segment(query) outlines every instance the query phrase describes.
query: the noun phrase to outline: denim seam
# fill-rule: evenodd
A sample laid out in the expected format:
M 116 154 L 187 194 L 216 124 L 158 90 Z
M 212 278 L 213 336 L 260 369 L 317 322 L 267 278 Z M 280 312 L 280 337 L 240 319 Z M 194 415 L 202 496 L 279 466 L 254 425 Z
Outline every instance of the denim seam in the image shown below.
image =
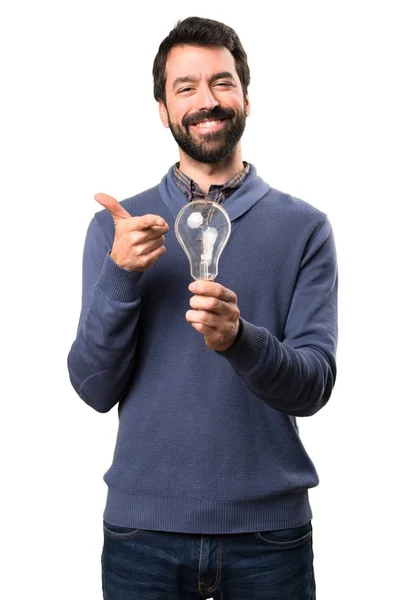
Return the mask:
M 203 545 L 203 535 L 201 535 L 200 548 L 199 562 L 198 573 L 198 592 L 201 593 L 202 589 L 202 585 L 200 577 L 202 555 Z
M 105 533 L 109 535 L 110 537 L 114 537 L 116 539 L 121 539 L 121 540 L 135 537 L 144 531 L 145 530 L 139 529 L 135 529 L 134 531 L 128 532 L 115 532 L 109 529 L 103 525 L 103 529 Z
M 222 542 L 221 538 L 219 538 L 218 543 L 218 565 L 215 584 L 212 587 L 208 587 L 206 591 L 210 593 L 214 591 L 218 586 L 221 580 L 222 566 Z
M 284 542 L 269 540 L 264 538 L 260 532 L 255 533 L 255 537 L 260 540 L 268 544 L 269 545 L 283 548 L 288 547 L 292 547 L 293 545 L 297 545 L 302 543 L 306 541 L 312 537 L 312 529 L 307 534 L 297 539 L 290 541 L 282 541 Z

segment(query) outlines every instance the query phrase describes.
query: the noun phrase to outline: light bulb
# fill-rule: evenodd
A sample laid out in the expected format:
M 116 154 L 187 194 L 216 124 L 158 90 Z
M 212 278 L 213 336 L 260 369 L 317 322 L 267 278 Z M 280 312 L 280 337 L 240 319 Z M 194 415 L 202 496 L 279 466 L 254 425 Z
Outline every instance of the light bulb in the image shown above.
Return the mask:
M 231 230 L 231 222 L 228 214 L 222 206 L 209 200 L 197 200 L 186 204 L 180 211 L 175 222 L 175 234 L 189 260 L 191 274 L 194 280 L 201 279 L 214 280 L 218 273 L 218 263 L 222 252 L 230 236 Z

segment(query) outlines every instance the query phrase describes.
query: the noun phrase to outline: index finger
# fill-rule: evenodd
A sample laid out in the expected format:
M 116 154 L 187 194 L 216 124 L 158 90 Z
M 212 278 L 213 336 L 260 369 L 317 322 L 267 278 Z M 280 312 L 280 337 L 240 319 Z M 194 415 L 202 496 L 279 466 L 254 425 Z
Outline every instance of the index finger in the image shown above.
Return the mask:
M 166 225 L 166 224 L 165 220 L 161 217 L 157 215 L 151 214 L 146 214 L 138 218 L 140 224 L 140 228 L 144 229 L 154 227 L 162 227 Z
M 226 302 L 237 302 L 237 297 L 235 293 L 230 289 L 225 287 L 220 284 L 213 281 L 201 280 L 197 280 L 196 282 L 192 282 L 189 286 L 189 290 L 195 294 L 214 297 Z

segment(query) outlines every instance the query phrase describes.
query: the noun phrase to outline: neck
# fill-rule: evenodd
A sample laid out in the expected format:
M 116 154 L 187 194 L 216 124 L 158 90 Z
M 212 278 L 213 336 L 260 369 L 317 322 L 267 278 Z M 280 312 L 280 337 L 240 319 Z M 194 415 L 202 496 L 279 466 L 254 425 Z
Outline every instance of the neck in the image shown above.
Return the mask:
M 206 195 L 211 185 L 222 185 L 243 170 L 243 163 L 240 145 L 238 145 L 233 154 L 217 163 L 210 164 L 197 162 L 180 150 L 180 164 L 179 169 L 186 175 L 198 184 L 203 193 Z

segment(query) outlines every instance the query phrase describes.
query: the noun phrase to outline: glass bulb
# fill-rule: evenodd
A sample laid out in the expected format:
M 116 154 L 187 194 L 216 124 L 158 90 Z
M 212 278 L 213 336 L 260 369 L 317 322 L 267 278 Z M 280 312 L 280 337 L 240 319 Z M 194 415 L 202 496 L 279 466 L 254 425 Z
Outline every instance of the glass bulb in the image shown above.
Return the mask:
M 175 222 L 175 234 L 189 260 L 191 274 L 194 280 L 201 279 L 214 280 L 218 273 L 218 261 L 231 233 L 231 222 L 228 214 L 222 206 L 209 200 L 197 200 L 186 204 L 180 211 Z

